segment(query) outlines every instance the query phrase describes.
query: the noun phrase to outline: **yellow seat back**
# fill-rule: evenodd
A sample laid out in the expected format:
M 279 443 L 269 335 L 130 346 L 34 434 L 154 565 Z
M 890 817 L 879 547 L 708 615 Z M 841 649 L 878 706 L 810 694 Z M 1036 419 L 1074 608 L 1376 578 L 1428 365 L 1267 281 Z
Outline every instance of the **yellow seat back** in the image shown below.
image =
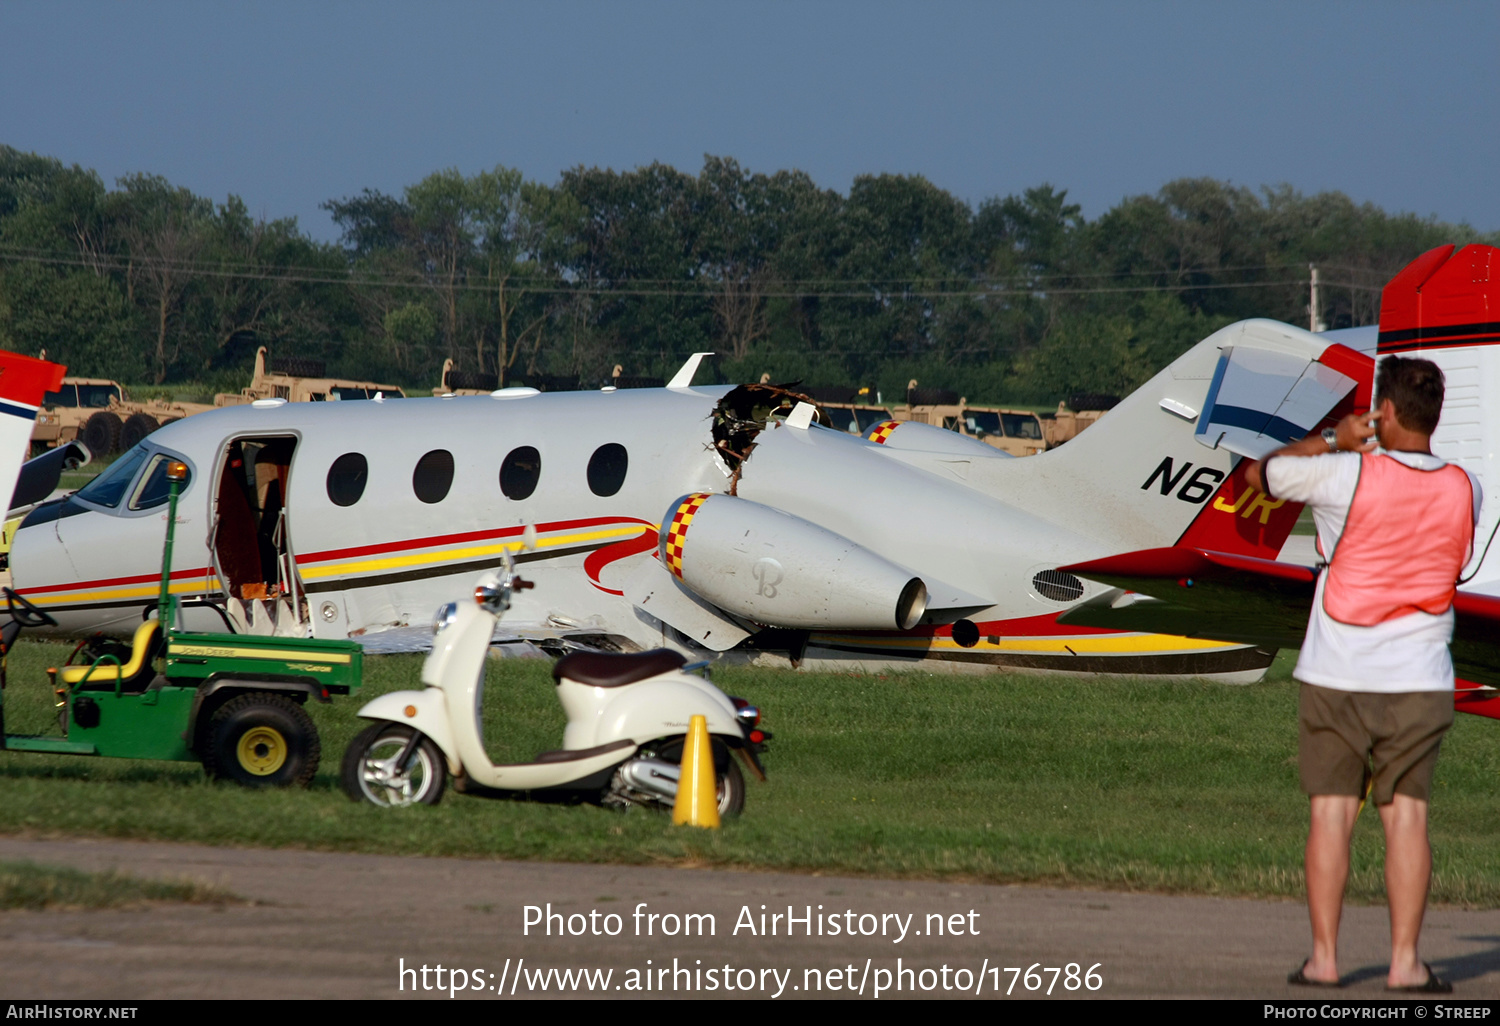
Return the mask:
M 144 620 L 133 636 L 131 659 L 122 667 L 109 663 L 89 666 L 78 665 L 61 668 L 60 678 L 63 683 L 72 684 L 83 682 L 113 682 L 132 679 L 140 672 L 153 645 L 153 640 L 160 625 L 158 620 Z

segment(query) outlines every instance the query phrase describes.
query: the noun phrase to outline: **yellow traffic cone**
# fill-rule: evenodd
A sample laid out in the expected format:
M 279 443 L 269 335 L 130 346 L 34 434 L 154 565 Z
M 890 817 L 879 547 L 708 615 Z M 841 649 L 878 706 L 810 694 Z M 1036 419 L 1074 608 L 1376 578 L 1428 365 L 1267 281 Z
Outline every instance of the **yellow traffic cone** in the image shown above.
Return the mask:
M 691 716 L 689 730 L 685 739 L 678 787 L 673 813 L 673 824 L 717 829 L 720 825 L 717 796 L 717 785 L 710 738 L 705 715 Z

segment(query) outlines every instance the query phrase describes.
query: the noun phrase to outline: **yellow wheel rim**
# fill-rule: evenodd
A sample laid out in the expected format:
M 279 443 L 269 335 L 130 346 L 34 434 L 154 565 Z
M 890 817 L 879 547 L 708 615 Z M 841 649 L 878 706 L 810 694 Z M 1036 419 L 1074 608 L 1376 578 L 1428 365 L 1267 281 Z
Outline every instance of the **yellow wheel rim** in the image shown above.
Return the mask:
M 288 752 L 288 746 L 282 734 L 273 728 L 258 725 L 246 731 L 241 737 L 237 746 L 237 755 L 240 766 L 253 775 L 266 776 L 273 774 L 284 765 Z

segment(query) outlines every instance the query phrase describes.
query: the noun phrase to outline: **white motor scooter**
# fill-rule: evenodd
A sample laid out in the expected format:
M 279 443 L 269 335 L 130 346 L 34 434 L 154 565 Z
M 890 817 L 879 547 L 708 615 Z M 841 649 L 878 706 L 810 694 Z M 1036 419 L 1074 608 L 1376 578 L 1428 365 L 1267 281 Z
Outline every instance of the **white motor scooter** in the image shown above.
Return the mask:
M 544 752 L 528 763 L 493 765 L 483 747 L 480 722 L 487 655 L 496 624 L 516 591 L 534 586 L 518 577 L 507 552 L 504 567 L 482 578 L 471 602 L 449 603 L 437 612 L 433 647 L 422 668 L 426 690 L 390 692 L 366 704 L 357 715 L 376 722 L 353 739 L 342 760 L 342 787 L 353 800 L 394 807 L 439 802 L 449 773 L 459 791 L 572 792 L 615 806 L 648 805 L 671 807 L 676 797 L 683 741 L 693 714 L 704 715 L 712 739 L 720 816 L 739 814 L 745 799 L 744 778 L 730 753 L 737 755 L 764 781 L 759 755 L 770 735 L 758 729 L 759 711 L 741 699 L 731 699 L 707 680 L 706 663 L 687 665 L 683 656 L 666 648 L 633 654 L 574 652 L 557 661 L 552 672 L 567 719 L 562 749 Z

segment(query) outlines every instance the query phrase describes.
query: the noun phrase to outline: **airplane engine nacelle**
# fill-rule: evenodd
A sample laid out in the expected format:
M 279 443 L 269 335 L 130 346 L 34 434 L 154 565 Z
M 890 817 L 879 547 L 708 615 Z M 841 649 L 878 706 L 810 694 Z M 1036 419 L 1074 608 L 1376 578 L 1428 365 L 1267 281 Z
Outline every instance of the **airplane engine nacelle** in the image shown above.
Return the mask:
M 695 493 L 681 497 L 670 506 L 659 531 L 659 553 L 662 563 L 693 593 L 727 612 L 770 626 L 813 629 L 864 630 L 910 629 L 922 618 L 929 598 L 923 580 L 844 537 L 801 518 L 761 504 L 721 494 Z
M 963 435 L 956 431 L 917 422 L 886 421 L 871 428 L 863 435 L 868 440 L 892 450 L 913 450 L 990 459 L 1014 459 L 1011 454 L 991 446 L 979 439 Z

